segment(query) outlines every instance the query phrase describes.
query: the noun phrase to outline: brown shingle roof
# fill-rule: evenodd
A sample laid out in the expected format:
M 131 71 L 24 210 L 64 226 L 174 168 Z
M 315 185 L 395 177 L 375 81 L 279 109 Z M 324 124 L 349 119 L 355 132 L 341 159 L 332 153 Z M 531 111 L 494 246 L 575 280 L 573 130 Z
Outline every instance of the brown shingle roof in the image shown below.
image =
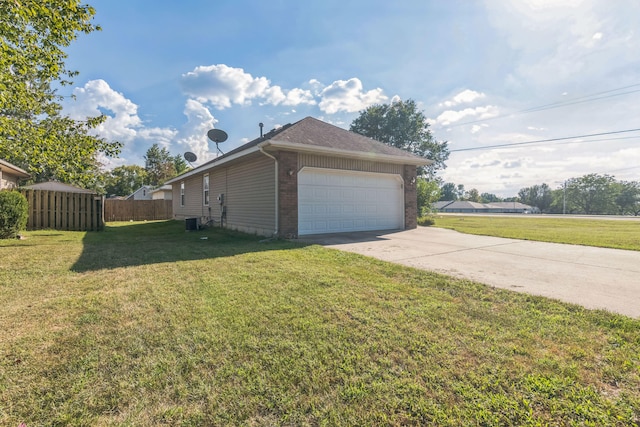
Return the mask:
M 242 156 L 244 151 L 248 153 L 257 146 L 265 148 L 270 146 L 292 150 L 309 151 L 332 155 L 349 155 L 353 157 L 363 157 L 369 160 L 420 165 L 430 164 L 431 161 L 408 152 L 311 117 L 307 117 L 299 121 L 273 130 L 245 144 L 166 182 L 172 183 L 201 171 L 215 167 L 216 163 L 224 161 L 232 157 Z
M 67 184 L 55 181 L 49 181 L 47 182 L 43 182 L 21 187 L 25 189 L 40 190 L 55 191 L 59 192 L 78 193 L 95 193 L 95 191 L 84 189 Z
M 408 159 L 416 159 L 415 155 L 411 153 L 358 134 L 319 120 L 312 117 L 306 117 L 278 133 L 271 138 L 276 141 L 285 141 L 290 143 L 301 144 L 346 151 L 372 153 L 390 156 L 405 157 Z

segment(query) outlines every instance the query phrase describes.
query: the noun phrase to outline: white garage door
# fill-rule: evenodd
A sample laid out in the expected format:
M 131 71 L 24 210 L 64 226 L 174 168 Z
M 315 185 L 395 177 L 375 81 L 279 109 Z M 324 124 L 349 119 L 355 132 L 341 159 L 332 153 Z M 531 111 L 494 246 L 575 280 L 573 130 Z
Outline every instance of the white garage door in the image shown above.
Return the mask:
M 298 234 L 302 235 L 357 231 L 400 229 L 404 228 L 404 193 L 401 179 L 399 175 L 345 171 L 313 168 L 305 168 L 298 174 Z

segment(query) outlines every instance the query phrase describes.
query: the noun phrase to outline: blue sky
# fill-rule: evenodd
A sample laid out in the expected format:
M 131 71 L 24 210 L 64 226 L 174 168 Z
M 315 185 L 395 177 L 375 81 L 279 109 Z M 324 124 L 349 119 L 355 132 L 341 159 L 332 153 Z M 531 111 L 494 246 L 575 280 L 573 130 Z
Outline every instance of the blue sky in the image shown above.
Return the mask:
M 100 136 L 121 141 L 125 146 L 120 158 L 105 161 L 107 168 L 130 163 L 144 165 L 143 155 L 154 142 L 168 148 L 173 155 L 191 151 L 199 155 L 196 165 L 215 156 L 216 148 L 205 135 L 213 127 L 225 130 L 230 138 L 219 147 L 226 152 L 259 135 L 259 121 L 267 130 L 311 116 L 346 128 L 364 107 L 397 99 L 415 99 L 429 119 L 435 139 L 449 141 L 451 156 L 440 176 L 446 181 L 507 197 L 515 195 L 520 188 L 545 182 L 555 189 L 566 179 L 590 173 L 607 173 L 621 180 L 640 180 L 640 131 L 488 149 L 482 147 L 627 130 L 640 128 L 640 3 L 634 0 L 491 0 L 305 1 L 191 0 L 180 2 L 165 0 L 88 0 L 96 10 L 95 21 L 103 30 L 81 36 L 68 48 L 67 67 L 80 72 L 72 87 L 65 88 L 65 111 L 76 118 L 105 113 L 110 117 L 97 132 Z

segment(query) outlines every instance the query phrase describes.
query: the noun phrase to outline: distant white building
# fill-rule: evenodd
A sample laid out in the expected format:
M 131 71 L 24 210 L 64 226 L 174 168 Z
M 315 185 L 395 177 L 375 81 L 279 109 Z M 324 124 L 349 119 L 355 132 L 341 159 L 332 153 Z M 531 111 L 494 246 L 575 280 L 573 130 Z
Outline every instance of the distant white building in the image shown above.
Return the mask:
M 438 212 L 449 213 L 517 213 L 521 214 L 538 213 L 537 208 L 518 202 L 503 202 L 481 203 L 466 201 L 440 201 L 435 203 L 434 207 Z
M 169 183 L 169 185 L 164 185 L 151 191 L 151 195 L 153 200 L 172 200 L 172 187 Z
M 153 187 L 151 186 L 144 185 L 138 189 L 128 196 L 127 195 L 126 200 L 152 200 L 152 193 Z

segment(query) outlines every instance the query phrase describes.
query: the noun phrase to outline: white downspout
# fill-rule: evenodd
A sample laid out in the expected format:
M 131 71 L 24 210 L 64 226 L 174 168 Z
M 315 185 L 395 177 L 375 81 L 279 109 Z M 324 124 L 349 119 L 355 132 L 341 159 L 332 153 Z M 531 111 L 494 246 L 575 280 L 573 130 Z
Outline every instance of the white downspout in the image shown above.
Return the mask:
M 270 154 L 264 151 L 263 147 L 259 147 L 260 152 L 266 156 L 274 160 L 275 164 L 275 226 L 274 237 L 277 237 L 279 232 L 279 196 L 278 173 L 278 162 L 277 158 Z

